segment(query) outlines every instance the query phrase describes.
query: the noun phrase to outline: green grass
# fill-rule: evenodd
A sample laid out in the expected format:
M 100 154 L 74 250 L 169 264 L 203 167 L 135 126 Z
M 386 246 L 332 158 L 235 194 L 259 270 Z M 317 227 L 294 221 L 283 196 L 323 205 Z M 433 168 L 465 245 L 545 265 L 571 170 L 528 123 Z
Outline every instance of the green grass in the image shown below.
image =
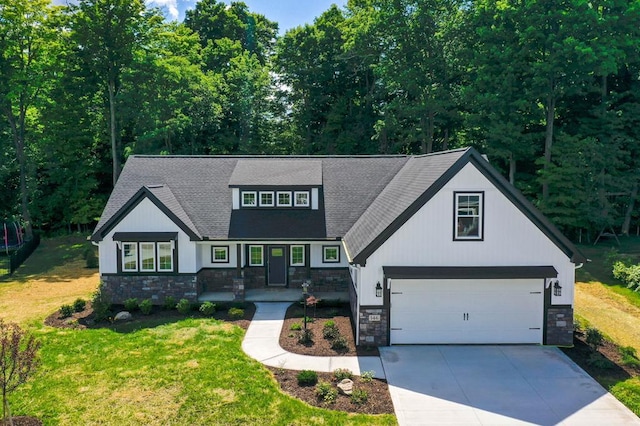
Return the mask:
M 42 327 L 34 332 L 44 345 L 41 351 L 43 364 L 37 376 L 11 396 L 11 406 L 15 415 L 36 415 L 47 424 L 89 425 L 94 424 L 144 425 L 191 424 L 262 424 L 266 425 L 297 424 L 396 424 L 393 415 L 375 416 L 355 415 L 314 408 L 283 394 L 267 369 L 244 354 L 240 347 L 244 332 L 241 328 L 212 319 L 185 319 L 177 322 L 144 328 L 133 331 L 118 329 L 61 330 Z
M 634 377 L 612 385 L 609 389 L 612 394 L 626 406 L 633 411 L 636 415 L 640 416 L 640 378 Z

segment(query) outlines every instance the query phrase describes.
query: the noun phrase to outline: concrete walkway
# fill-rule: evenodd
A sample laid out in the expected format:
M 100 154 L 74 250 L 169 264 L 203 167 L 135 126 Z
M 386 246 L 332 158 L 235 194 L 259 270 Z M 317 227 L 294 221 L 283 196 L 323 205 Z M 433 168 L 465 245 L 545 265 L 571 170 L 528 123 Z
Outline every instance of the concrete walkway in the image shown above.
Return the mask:
M 290 302 L 255 302 L 256 311 L 242 343 L 242 348 L 246 354 L 266 365 L 274 367 L 295 370 L 312 370 L 320 372 L 332 372 L 339 368 L 345 368 L 351 370 L 356 376 L 365 371 L 373 371 L 376 378 L 385 378 L 384 372 L 380 358 L 375 356 L 356 357 L 352 356 L 341 356 L 323 357 L 294 354 L 286 351 L 279 345 L 279 338 L 283 325 L 286 311 L 291 304 Z

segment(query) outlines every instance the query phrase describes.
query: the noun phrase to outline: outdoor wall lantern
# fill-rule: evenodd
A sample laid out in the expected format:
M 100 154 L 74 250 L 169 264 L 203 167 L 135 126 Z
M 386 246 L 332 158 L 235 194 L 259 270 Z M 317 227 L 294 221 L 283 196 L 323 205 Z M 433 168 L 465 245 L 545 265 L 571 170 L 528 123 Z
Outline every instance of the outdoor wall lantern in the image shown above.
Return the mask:
M 558 280 L 555 280 L 554 285 L 553 283 L 554 296 L 561 296 L 562 292 L 562 285 L 561 287 Z
M 376 287 L 375 286 L 375 291 L 376 297 L 382 297 L 382 290 L 383 290 L 379 281 L 378 280 Z

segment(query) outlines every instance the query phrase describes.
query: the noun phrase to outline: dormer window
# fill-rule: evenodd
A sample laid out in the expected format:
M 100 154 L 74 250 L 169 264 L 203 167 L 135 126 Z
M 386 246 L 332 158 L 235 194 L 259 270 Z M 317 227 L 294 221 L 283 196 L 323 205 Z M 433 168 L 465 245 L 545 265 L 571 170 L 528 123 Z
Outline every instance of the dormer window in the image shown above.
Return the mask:
M 257 193 L 254 191 L 243 191 L 242 194 L 242 207 L 256 207 L 257 205 Z
M 292 205 L 291 192 L 289 191 L 278 191 L 277 194 L 277 206 L 280 207 L 291 207 Z
M 310 203 L 309 196 L 309 191 L 295 191 L 294 194 L 294 206 L 297 207 L 309 207 Z
M 273 207 L 274 205 L 274 192 L 272 191 L 260 191 L 259 196 L 260 194 L 260 207 Z

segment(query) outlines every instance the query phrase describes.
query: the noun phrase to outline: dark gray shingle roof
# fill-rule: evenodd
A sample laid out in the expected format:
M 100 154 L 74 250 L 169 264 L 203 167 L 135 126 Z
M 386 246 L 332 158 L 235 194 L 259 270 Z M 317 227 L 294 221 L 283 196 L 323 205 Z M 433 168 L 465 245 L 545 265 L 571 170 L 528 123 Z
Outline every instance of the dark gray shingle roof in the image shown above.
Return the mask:
M 292 161 L 281 158 L 260 157 L 252 159 L 239 159 L 229 181 L 229 186 L 292 186 L 296 185 L 303 186 L 317 186 L 322 184 L 322 170 L 323 162 L 319 159 L 300 159 L 296 161 Z

